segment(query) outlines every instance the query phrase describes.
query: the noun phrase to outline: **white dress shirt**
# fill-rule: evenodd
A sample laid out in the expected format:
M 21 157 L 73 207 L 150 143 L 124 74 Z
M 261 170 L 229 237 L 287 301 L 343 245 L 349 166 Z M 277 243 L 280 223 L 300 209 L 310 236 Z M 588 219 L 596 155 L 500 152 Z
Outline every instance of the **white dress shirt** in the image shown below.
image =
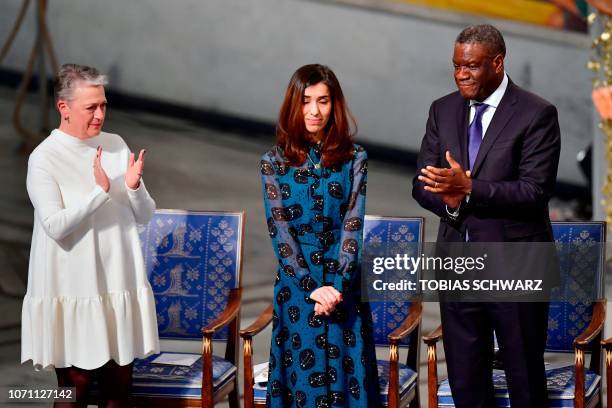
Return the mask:
M 507 88 L 508 82 L 508 76 L 504 72 L 504 76 L 502 82 L 494 92 L 481 103 L 488 105 L 483 114 L 481 119 L 482 123 L 483 139 L 491 122 L 497 108 L 501 100 L 504 95 Z M 475 115 L 475 109 L 474 105 L 479 102 L 474 100 L 470 100 L 470 110 L 469 123 L 471 124 L 474 119 Z

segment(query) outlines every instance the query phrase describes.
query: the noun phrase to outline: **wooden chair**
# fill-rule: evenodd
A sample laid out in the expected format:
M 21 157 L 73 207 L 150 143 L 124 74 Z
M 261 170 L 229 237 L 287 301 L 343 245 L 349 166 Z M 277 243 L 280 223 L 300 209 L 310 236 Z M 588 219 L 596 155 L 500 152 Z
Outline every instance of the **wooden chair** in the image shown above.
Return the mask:
M 377 346 L 389 347 L 389 360 L 378 360 L 379 382 L 383 404 L 390 407 L 408 406 L 419 407 L 418 378 L 419 342 L 422 305 L 420 301 L 406 302 L 406 294 L 392 295 L 386 290 L 384 293 L 392 297 L 380 298 L 370 302 L 374 327 L 374 336 Z M 421 253 L 423 237 L 424 219 L 418 218 L 366 216 L 364 228 L 364 252 L 361 262 L 368 262 L 374 254 L 393 256 L 397 253 L 412 253 L 415 257 Z M 255 384 L 253 375 L 252 346 L 253 337 L 263 330 L 272 321 L 272 304 L 250 326 L 240 331 L 243 342 L 244 364 L 244 408 L 265 406 L 266 392 L 266 384 Z M 408 347 L 406 365 L 399 362 L 399 347 Z
M 239 408 L 238 366 L 239 352 L 237 348 L 240 316 L 242 259 L 245 212 L 205 212 L 170 210 L 158 210 L 148 225 L 140 230 L 145 263 L 155 298 L 159 333 L 160 339 L 201 342 L 201 353 L 195 356 L 198 360 L 190 365 L 163 365 L 154 363 L 159 354 L 134 362 L 133 393 L 134 405 L 143 407 L 162 406 L 188 406 L 209 407 L 228 396 L 231 408 Z M 225 342 L 225 358 L 213 355 L 213 341 Z
M 605 257 L 604 249 L 606 226 L 605 222 L 553 222 L 553 231 L 558 250 L 562 284 L 554 291 L 563 291 L 562 298 L 569 301 L 552 301 L 550 305 L 548 334 L 546 352 L 575 353 L 575 366 L 550 368 L 546 370 L 550 407 L 565 407 L 588 408 L 601 406 L 601 356 L 599 344 L 605 319 L 606 299 L 593 300 L 592 294 L 582 293 L 585 287 L 597 289 L 598 293 L 603 293 L 603 268 Z M 441 326 L 422 338 L 427 345 L 428 365 L 428 403 L 430 408 L 445 407 L 454 407 L 448 379 L 438 383 L 436 345 L 442 337 L 442 330 Z M 500 370 L 494 370 L 493 379 L 495 390 L 496 407 L 510 407 L 510 401 L 504 373 Z M 591 353 L 589 369 L 585 369 L 585 355 Z
M 606 380 L 606 384 L 607 396 L 606 400 L 607 402 L 606 407 L 612 407 L 612 337 L 602 341 L 601 343 L 604 349 L 605 353 Z

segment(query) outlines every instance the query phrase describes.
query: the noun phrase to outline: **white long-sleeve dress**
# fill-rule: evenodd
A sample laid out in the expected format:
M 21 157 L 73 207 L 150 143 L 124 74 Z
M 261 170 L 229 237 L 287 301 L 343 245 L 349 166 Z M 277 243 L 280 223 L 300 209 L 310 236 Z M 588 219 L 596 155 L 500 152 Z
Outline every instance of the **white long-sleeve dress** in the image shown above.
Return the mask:
M 103 132 L 93 138 L 81 140 L 56 129 L 30 154 L 27 176 L 27 190 L 34 209 L 34 223 L 29 268 L 28 285 L 22 308 L 22 363 L 31 360 L 36 368 L 57 368 L 73 366 L 85 369 L 97 369 L 111 359 L 121 365 L 159 351 L 159 346 L 154 298 L 146 274 L 136 225 L 148 222 L 155 209 L 155 203 L 148 193 L 142 181 L 136 191 L 126 187 L 125 180 L 130 150 L 120 136 Z M 94 183 L 93 164 L 97 146 L 103 149 L 101 163 L 112 185 L 108 193 Z

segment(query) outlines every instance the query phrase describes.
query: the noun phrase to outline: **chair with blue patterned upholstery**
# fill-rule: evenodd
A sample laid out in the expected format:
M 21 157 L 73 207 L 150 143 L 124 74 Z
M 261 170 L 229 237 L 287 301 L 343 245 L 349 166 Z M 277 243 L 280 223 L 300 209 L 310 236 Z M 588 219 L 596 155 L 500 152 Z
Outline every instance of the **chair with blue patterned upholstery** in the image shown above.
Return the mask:
M 573 365 L 560 366 L 552 363 L 546 367 L 547 382 L 549 403 L 551 407 L 572 407 L 581 408 L 601 407 L 601 373 L 602 359 L 599 345 L 604 326 L 606 301 L 603 297 L 606 227 L 605 222 L 553 222 L 552 227 L 558 254 L 561 277 L 561 285 L 553 291 L 550 306 L 546 352 L 575 353 Z M 455 407 L 447 378 L 438 384 L 436 344 L 442 337 L 441 326 L 423 338 L 427 346 L 428 362 L 428 379 L 429 407 Z M 508 390 L 503 370 L 493 370 L 496 407 L 510 407 Z M 591 353 L 589 368 L 585 368 L 585 353 Z
M 371 297 L 370 305 L 374 327 L 374 338 L 377 346 L 389 347 L 389 360 L 377 360 L 382 403 L 386 406 L 393 407 L 407 406 L 419 407 L 418 378 L 419 342 L 422 305 L 420 300 L 408 301 L 406 292 L 394 294 L 389 291 L 382 291 L 375 299 Z M 366 216 L 364 228 L 364 249 L 361 262 L 370 262 L 374 256 L 393 256 L 406 253 L 410 256 L 420 256 L 422 249 L 424 222 L 423 218 Z M 254 383 L 252 352 L 252 341 L 254 336 L 265 328 L 272 321 L 272 304 L 257 319 L 254 323 L 239 332 L 243 340 L 244 364 L 244 402 L 245 408 L 265 406 L 266 392 L 266 383 Z M 408 348 L 406 364 L 399 363 L 399 347 Z M 411 279 L 415 280 L 419 277 L 415 274 Z
M 209 407 L 228 396 L 231 408 L 239 408 L 238 365 L 238 333 L 240 321 L 241 279 L 244 224 L 244 212 L 205 212 L 170 210 L 157 210 L 149 224 L 140 230 L 145 264 L 155 298 L 159 333 L 162 350 L 165 343 L 179 342 L 181 349 L 189 342 L 203 352 L 196 354 L 163 352 L 134 362 L 133 385 L 132 395 L 136 406 L 194 406 Z M 220 357 L 212 354 L 214 341 L 225 342 L 225 357 Z

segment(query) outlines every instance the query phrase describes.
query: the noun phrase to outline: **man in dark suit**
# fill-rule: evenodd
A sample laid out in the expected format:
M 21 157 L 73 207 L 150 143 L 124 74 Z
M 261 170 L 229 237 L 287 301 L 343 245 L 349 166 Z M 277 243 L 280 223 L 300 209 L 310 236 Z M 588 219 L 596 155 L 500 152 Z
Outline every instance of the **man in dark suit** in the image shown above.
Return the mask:
M 413 197 L 425 208 L 440 216 L 438 242 L 506 242 L 510 241 L 553 242 L 553 236 L 548 211 L 548 202 L 554 187 L 560 152 L 560 134 L 556 108 L 545 100 L 516 86 L 504 72 L 505 44 L 501 33 L 490 24 L 465 28 L 456 39 L 453 56 L 454 76 L 458 91 L 432 102 L 418 160 L 418 173 L 413 182 Z M 527 407 L 540 408 L 548 406 L 543 357 L 547 331 L 548 303 L 506 302 L 441 302 L 440 307 L 449 380 L 456 408 L 493 407 L 492 361 L 493 331 L 496 333 L 507 378 L 512 408 Z

